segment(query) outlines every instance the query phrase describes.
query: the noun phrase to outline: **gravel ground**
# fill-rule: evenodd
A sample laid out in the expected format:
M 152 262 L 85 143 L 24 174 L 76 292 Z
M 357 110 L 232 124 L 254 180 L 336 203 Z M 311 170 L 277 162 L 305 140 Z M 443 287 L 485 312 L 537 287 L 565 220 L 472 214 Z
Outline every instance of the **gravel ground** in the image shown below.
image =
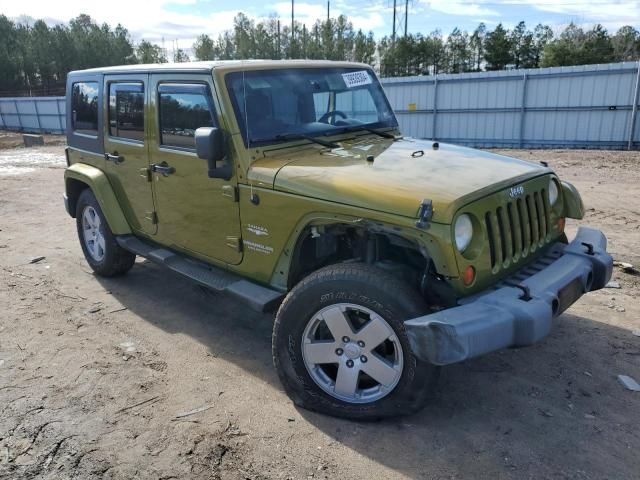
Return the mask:
M 484 478 L 545 479 L 637 479 L 640 471 L 640 394 L 626 390 L 615 377 L 621 373 L 640 379 L 640 338 L 631 332 L 640 329 L 640 276 L 616 268 L 614 278 L 622 288 L 601 290 L 585 297 L 557 320 L 550 337 L 533 347 L 503 351 L 444 369 L 439 396 L 418 415 L 376 423 L 358 423 L 339 420 L 296 409 L 284 394 L 271 363 L 270 337 L 272 316 L 255 314 L 221 295 L 213 294 L 144 260 L 122 279 L 95 278 L 83 259 L 73 222 L 64 211 L 61 198 L 64 161 L 62 145 L 31 149 L 11 148 L 0 153 L 0 478 L 93 479 L 200 479 L 409 478 L 432 479 Z M 615 259 L 640 265 L 640 156 L 639 152 L 557 151 L 509 151 L 505 153 L 532 161 L 546 160 L 559 174 L 579 187 L 588 209 L 584 223 L 606 230 Z

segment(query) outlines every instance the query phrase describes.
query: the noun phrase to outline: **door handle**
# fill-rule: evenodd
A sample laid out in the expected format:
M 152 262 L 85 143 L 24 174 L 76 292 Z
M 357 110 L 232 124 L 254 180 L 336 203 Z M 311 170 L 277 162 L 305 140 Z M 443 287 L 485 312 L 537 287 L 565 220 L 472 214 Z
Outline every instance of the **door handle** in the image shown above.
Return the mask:
M 170 166 L 165 162 L 163 162 L 159 164 L 152 164 L 151 167 L 151 171 L 159 173 L 163 175 L 163 176 L 167 176 L 171 174 L 175 173 L 176 169 L 174 167 Z
M 104 156 L 106 161 L 111 161 L 115 163 L 115 164 L 119 164 L 123 162 L 124 161 L 124 157 L 120 155 L 118 155 L 116 151 L 114 154 L 105 153 Z

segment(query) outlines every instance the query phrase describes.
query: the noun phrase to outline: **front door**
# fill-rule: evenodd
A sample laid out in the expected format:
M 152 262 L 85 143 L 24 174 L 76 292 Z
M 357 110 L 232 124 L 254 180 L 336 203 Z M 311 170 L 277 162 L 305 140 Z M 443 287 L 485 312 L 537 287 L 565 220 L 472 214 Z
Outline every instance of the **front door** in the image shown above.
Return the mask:
M 197 127 L 220 126 L 219 110 L 211 75 L 166 75 L 159 74 L 150 76 L 151 92 L 150 104 L 154 119 L 154 131 L 150 139 L 150 160 L 158 223 L 157 242 L 206 259 L 237 265 L 241 261 L 239 207 L 237 200 L 235 176 L 229 181 L 208 177 L 207 161 L 197 157 L 195 150 L 194 134 Z
M 148 132 L 150 123 L 145 114 L 145 106 L 148 89 L 148 75 L 106 75 L 104 81 L 104 94 L 107 104 L 104 109 L 105 121 L 104 147 L 105 157 L 105 170 L 126 217 L 133 230 L 146 235 L 153 235 L 156 231 L 152 190 L 148 175 Z

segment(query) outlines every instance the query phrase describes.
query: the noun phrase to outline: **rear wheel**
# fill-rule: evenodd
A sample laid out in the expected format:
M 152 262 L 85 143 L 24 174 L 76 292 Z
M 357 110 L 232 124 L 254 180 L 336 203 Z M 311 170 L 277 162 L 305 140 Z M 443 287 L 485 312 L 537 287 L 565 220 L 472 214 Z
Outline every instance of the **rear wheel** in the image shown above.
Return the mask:
M 366 264 L 331 265 L 312 274 L 295 287 L 286 298 L 277 313 L 273 339 L 274 362 L 286 391 L 296 404 L 305 408 L 336 416 L 358 419 L 372 419 L 412 413 L 420 409 L 435 385 L 439 368 L 418 360 L 411 351 L 404 327 L 404 321 L 424 313 L 425 307 L 420 298 L 404 282 L 384 271 Z
M 90 189 L 85 189 L 81 194 L 78 200 L 76 210 L 76 219 L 78 235 L 85 258 L 93 270 L 99 275 L 109 277 L 124 274 L 133 267 L 135 260 L 135 255 L 119 246 L 105 219 L 99 204 Z

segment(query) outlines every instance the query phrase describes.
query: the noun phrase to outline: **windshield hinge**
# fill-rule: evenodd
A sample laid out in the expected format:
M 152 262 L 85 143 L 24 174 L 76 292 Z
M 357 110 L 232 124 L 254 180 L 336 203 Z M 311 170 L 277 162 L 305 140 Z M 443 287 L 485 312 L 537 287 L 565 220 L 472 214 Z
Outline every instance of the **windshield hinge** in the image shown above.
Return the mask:
M 227 198 L 233 201 L 234 202 L 238 202 L 239 200 L 238 189 L 235 185 L 226 185 L 222 186 L 222 195 Z
M 148 181 L 146 182 L 151 182 L 152 180 L 151 168 L 143 168 L 141 169 L 140 170 L 140 176 L 146 179 Z
M 158 224 L 158 217 L 156 212 L 154 211 L 152 212 L 145 212 L 145 219 L 155 225 Z
M 419 208 L 418 215 L 418 219 L 416 222 L 416 227 L 425 229 L 428 228 L 428 224 L 431 220 L 433 215 L 433 211 L 432 200 L 428 199 L 424 199 L 421 203 Z
M 229 247 L 233 249 L 237 252 L 242 252 L 242 240 L 240 237 L 234 236 L 227 236 L 226 239 L 226 245 Z

